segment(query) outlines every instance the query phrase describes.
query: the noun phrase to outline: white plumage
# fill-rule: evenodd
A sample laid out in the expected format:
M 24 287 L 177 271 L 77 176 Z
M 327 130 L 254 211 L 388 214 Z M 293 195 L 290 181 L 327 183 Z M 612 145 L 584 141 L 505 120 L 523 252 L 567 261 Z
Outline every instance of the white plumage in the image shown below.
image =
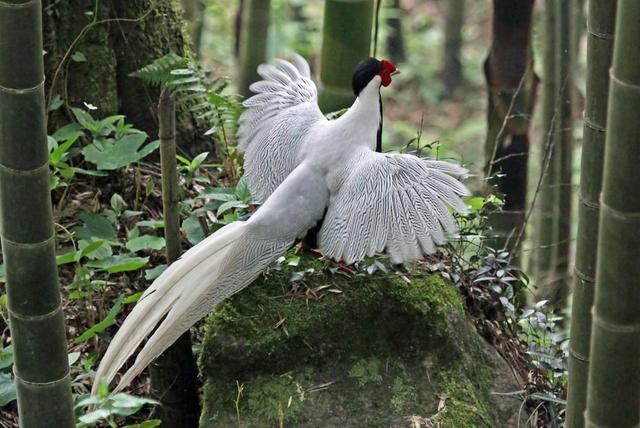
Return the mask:
M 245 153 L 245 177 L 256 201 L 264 203 L 248 221 L 231 223 L 189 250 L 151 285 L 116 334 L 100 364 L 94 385 L 94 393 L 101 380 L 111 381 L 145 338 L 151 336 L 115 389 L 122 389 L 194 323 L 212 311 L 216 305 L 249 284 L 321 219 L 326 212 L 319 236 L 320 249 L 328 256 L 350 264 L 386 249 L 394 263 L 410 262 L 432 252 L 456 227 L 450 209 L 466 214 L 466 207 L 460 197 L 469 193 L 456 178 L 468 173 L 464 168 L 447 162 L 421 159 L 412 155 L 375 153 L 376 135 L 380 121 L 379 93 L 382 79 L 376 75 L 363 89 L 350 109 L 339 119 L 327 121 L 317 106 L 317 89 L 311 78 L 307 62 L 296 54 L 293 64 L 278 59 L 275 66 L 262 64 L 257 71 L 265 79 L 250 86 L 257 94 L 244 102 L 248 108 L 240 118 L 239 149 Z

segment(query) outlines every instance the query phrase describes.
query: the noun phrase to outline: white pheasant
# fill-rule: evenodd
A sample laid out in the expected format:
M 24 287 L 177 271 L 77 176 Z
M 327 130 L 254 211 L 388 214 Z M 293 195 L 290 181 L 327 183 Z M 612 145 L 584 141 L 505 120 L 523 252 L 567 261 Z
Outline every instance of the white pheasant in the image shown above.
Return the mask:
M 123 388 L 194 323 L 211 312 L 219 303 L 248 285 L 298 240 L 320 223 L 318 237 L 319 247 L 326 256 L 350 264 L 386 250 L 394 264 L 409 262 L 435 251 L 435 246 L 445 243 L 447 233 L 455 232 L 456 226 L 449 208 L 463 214 L 468 211 L 461 197 L 469 194 L 467 190 L 455 177 L 465 176 L 468 171 L 457 165 L 441 161 L 422 159 L 408 154 L 383 154 L 375 151 L 379 145 L 381 121 L 380 87 L 389 85 L 397 69 L 391 62 L 369 58 L 358 64 L 353 77 L 353 89 L 357 99 L 345 114 L 334 121 L 327 121 L 317 106 L 317 89 L 311 79 L 309 66 L 303 58 L 296 55 L 293 63 L 276 59 L 276 65 L 261 65 L 257 70 L 264 80 L 253 84 L 250 89 L 258 94 L 245 101 L 246 110 L 240 118 L 239 147 L 245 154 L 245 177 L 256 201 L 263 204 L 248 221 L 230 223 L 188 251 L 165 271 L 146 291 L 114 337 L 98 369 L 94 384 L 94 393 L 101 381 L 111 382 L 116 374 L 147 336 L 151 336 L 117 386 L 116 391 Z

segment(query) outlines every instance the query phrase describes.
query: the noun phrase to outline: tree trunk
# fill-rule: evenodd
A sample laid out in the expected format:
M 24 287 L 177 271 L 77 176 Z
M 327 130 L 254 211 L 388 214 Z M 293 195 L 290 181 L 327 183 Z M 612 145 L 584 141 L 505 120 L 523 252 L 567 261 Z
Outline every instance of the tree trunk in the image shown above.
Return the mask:
M 41 6 L 40 1 L 12 0 L 0 2 L 0 214 L 2 251 L 6 268 L 8 309 L 12 343 L 14 347 L 14 369 L 20 426 L 32 428 L 46 427 L 65 428 L 75 426 L 68 364 L 64 318 L 59 291 L 50 191 L 44 91 L 44 81 Z
M 387 24 L 390 30 L 386 40 L 387 46 L 387 51 L 391 60 L 396 63 L 404 62 L 406 59 L 406 55 L 402 30 L 402 17 L 404 13 L 401 7 L 401 0 L 392 0 L 391 5 L 393 9 L 392 15 L 387 20 Z
M 188 24 L 188 28 L 194 53 L 200 57 L 201 41 L 204 25 L 204 18 L 205 6 L 202 0 L 182 0 L 183 14 L 184 19 Z
M 592 328 L 591 359 L 589 371 L 586 426 L 636 427 L 640 425 L 640 329 L 640 288 L 637 283 L 640 276 L 640 188 L 640 122 L 637 115 L 640 110 L 640 25 L 640 3 L 636 0 L 619 0 L 617 10 L 613 64 L 610 76 L 610 89 L 599 229 L 598 254 Z
M 197 380 L 197 372 L 192 351 L 191 333 L 187 331 L 150 365 L 152 396 L 162 403 L 154 409 L 154 416 L 161 420 L 163 426 L 171 428 L 197 428 L 200 414 Z M 180 256 L 180 227 L 176 149 L 175 100 L 165 89 L 161 94 L 158 110 L 160 128 L 159 132 L 162 178 L 163 211 L 167 264 L 175 262 Z
M 570 252 L 571 228 L 571 211 L 573 193 L 572 180 L 572 169 L 573 119 L 572 102 L 574 91 L 572 71 L 573 55 L 573 17 L 572 10 L 573 0 L 555 2 L 556 47 L 555 52 L 555 78 L 557 99 L 554 126 L 554 155 L 551 162 L 555 171 L 549 183 L 554 196 L 554 214 L 555 224 L 552 242 L 553 248 L 553 262 L 550 272 L 550 276 L 545 280 L 539 282 L 539 296 L 550 301 L 551 305 L 558 311 L 565 309 L 569 288 L 570 275 L 568 271 Z
M 537 199 L 536 249 L 533 262 L 535 274 L 538 282 L 545 282 L 553 264 L 553 246 L 555 225 L 554 206 L 554 189 L 549 184 L 555 181 L 556 170 L 551 160 L 555 158 L 557 150 L 554 140 L 554 131 L 556 100 L 555 61 L 556 35 L 554 0 L 546 0 L 544 10 L 544 42 L 543 65 L 543 94 L 542 117 L 542 138 L 540 142 L 541 152 L 541 161 L 540 166 L 543 176 Z
M 121 113 L 127 115 L 127 120 L 150 135 L 157 134 L 157 119 L 155 105 L 160 90 L 149 86 L 140 80 L 128 75 L 171 51 L 182 55 L 189 50 L 183 33 L 184 25 L 176 0 L 164 2 L 149 0 L 128 1 L 118 0 L 60 2 L 53 0 L 44 0 L 45 60 L 46 81 L 48 101 L 55 96 L 59 96 L 70 106 L 81 106 L 85 102 L 95 105 L 98 109 L 95 114 L 99 116 Z M 205 147 L 210 150 L 211 140 L 203 135 L 208 128 L 192 117 L 178 124 L 179 145 L 192 153 L 200 151 Z M 64 109 L 60 109 L 49 119 L 49 130 L 53 131 L 62 123 L 69 122 Z
M 584 116 L 584 135 L 582 151 L 580 182 L 580 198 L 575 267 L 575 274 L 570 333 L 568 402 L 566 428 L 584 428 L 584 412 L 586 403 L 591 325 L 591 313 L 595 284 L 598 238 L 598 227 L 600 208 L 600 196 L 602 185 L 602 173 L 607 123 L 606 120 L 609 89 L 609 71 L 612 60 L 615 24 L 616 2 L 609 0 L 590 0 L 588 18 L 586 105 Z
M 442 76 L 442 82 L 449 97 L 458 87 L 462 81 L 462 65 L 460 57 L 460 52 L 462 45 L 462 30 L 464 22 L 464 4 L 465 0 L 448 0 L 446 3 L 445 38 L 444 53 Z
M 270 18 L 270 0 L 245 0 L 242 9 L 242 17 L 240 37 L 239 56 L 239 93 L 246 97 L 252 96 L 249 87 L 252 83 L 262 79 L 257 73 L 257 67 L 267 60 L 267 43 Z
M 486 164 L 485 171 L 488 176 L 500 172 L 504 177 L 497 179 L 497 191 L 505 196 L 505 203 L 502 212 L 492 216 L 491 222 L 495 235 L 495 247 L 516 250 L 511 247 L 516 240 L 514 235 L 518 234 L 523 227 L 527 190 L 527 169 L 529 149 L 529 131 L 535 100 L 538 79 L 533 70 L 533 61 L 531 47 L 531 32 L 533 0 L 494 0 L 493 34 L 491 48 L 484 65 L 484 69 L 487 82 L 489 103 L 488 110 L 488 130 L 486 142 Z
M 352 88 L 351 82 L 353 71 L 360 61 L 369 57 L 371 48 L 374 0 L 327 0 L 325 4 L 321 58 L 319 105 L 322 111 L 327 112 L 339 110 L 350 106 L 355 98 Z

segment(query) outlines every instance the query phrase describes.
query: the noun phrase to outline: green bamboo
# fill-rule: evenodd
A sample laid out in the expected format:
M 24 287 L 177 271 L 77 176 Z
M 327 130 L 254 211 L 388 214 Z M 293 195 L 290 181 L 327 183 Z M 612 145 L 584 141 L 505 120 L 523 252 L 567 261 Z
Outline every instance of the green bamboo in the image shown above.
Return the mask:
M 588 5 L 586 105 L 584 115 L 584 131 L 581 166 L 578 228 L 576 245 L 575 274 L 570 331 L 568 403 L 566 428 L 584 428 L 584 412 L 586 403 L 591 327 L 591 308 L 593 303 L 596 269 L 600 204 L 599 199 L 602 186 L 602 174 L 606 132 L 607 103 L 609 91 L 609 71 L 612 60 L 614 40 L 616 1 L 608 0 L 590 0 Z
M 247 97 L 252 95 L 248 87 L 254 82 L 260 80 L 256 70 L 258 66 L 267 61 L 267 44 L 270 21 L 270 0 L 244 0 L 242 8 L 239 51 L 239 93 Z
M 572 73 L 573 65 L 573 0 L 555 1 L 556 14 L 555 19 L 556 30 L 555 69 L 556 90 L 558 98 L 556 104 L 555 136 L 554 140 L 556 147 L 552 161 L 556 169 L 555 180 L 550 183 L 553 189 L 556 226 L 554 235 L 553 276 L 550 282 L 544 285 L 547 289 L 543 291 L 557 311 L 565 308 L 569 285 L 569 276 L 568 272 L 571 228 L 571 212 L 573 189 L 571 184 L 572 178 L 572 168 L 573 120 L 572 111 L 574 90 Z
M 461 83 L 463 78 L 462 69 L 462 63 L 460 58 L 462 43 L 462 30 L 464 22 L 464 12 L 465 0 L 448 0 L 446 3 L 445 28 L 445 41 L 443 55 L 442 83 L 447 92 L 446 96 L 451 96 Z
M 325 112 L 335 111 L 350 106 L 354 100 L 351 82 L 353 71 L 358 63 L 370 55 L 374 4 L 374 0 L 326 0 L 324 13 L 323 34 L 321 57 L 319 106 Z
M 538 198 L 536 242 L 537 249 L 535 253 L 534 268 L 538 282 L 545 283 L 553 264 L 553 246 L 555 217 L 553 213 L 554 205 L 554 193 L 550 183 L 554 182 L 556 170 L 553 165 L 547 158 L 554 159 L 555 148 L 553 127 L 554 121 L 556 96 L 555 65 L 556 33 L 554 0 L 546 0 L 544 10 L 544 37 L 543 60 L 543 94 L 542 117 L 542 137 L 540 143 L 542 161 L 540 165 L 543 174 L 543 179 Z
M 640 3 L 636 0 L 619 0 L 617 9 L 613 63 L 610 76 L 609 102 L 599 229 L 597 270 L 592 325 L 586 420 L 586 427 L 610 427 L 623 428 L 640 426 L 640 288 L 637 283 L 640 276 L 640 171 L 640 122 L 637 115 L 640 110 L 640 27 Z
M 150 365 L 152 395 L 161 402 L 161 406 L 155 409 L 154 417 L 161 419 L 163 426 L 185 428 L 198 427 L 200 409 L 199 405 L 197 385 L 197 372 L 194 359 L 190 332 L 188 330 L 170 347 Z M 161 94 L 158 109 L 160 151 L 162 178 L 162 195 L 167 264 L 171 264 L 179 258 L 181 252 L 178 184 L 176 154 L 176 137 L 175 104 L 174 96 L 165 88 Z
M 41 4 L 39 0 L 3 0 L 0 5 L 0 232 L 6 269 L 9 321 L 14 352 L 14 371 L 16 382 L 20 426 L 29 428 L 48 427 L 75 427 L 72 404 L 63 310 L 61 304 L 55 255 L 55 240 L 49 184 L 48 152 L 47 148 L 42 40 Z

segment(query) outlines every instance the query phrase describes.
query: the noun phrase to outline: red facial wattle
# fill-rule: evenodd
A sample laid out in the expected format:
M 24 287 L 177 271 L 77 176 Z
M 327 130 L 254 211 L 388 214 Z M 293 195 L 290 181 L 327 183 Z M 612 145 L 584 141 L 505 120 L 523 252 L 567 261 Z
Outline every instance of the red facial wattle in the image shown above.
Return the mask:
M 391 75 L 397 70 L 394 64 L 386 60 L 381 60 L 381 67 L 379 72 L 382 82 L 382 86 L 386 87 L 390 85 L 392 81 Z

